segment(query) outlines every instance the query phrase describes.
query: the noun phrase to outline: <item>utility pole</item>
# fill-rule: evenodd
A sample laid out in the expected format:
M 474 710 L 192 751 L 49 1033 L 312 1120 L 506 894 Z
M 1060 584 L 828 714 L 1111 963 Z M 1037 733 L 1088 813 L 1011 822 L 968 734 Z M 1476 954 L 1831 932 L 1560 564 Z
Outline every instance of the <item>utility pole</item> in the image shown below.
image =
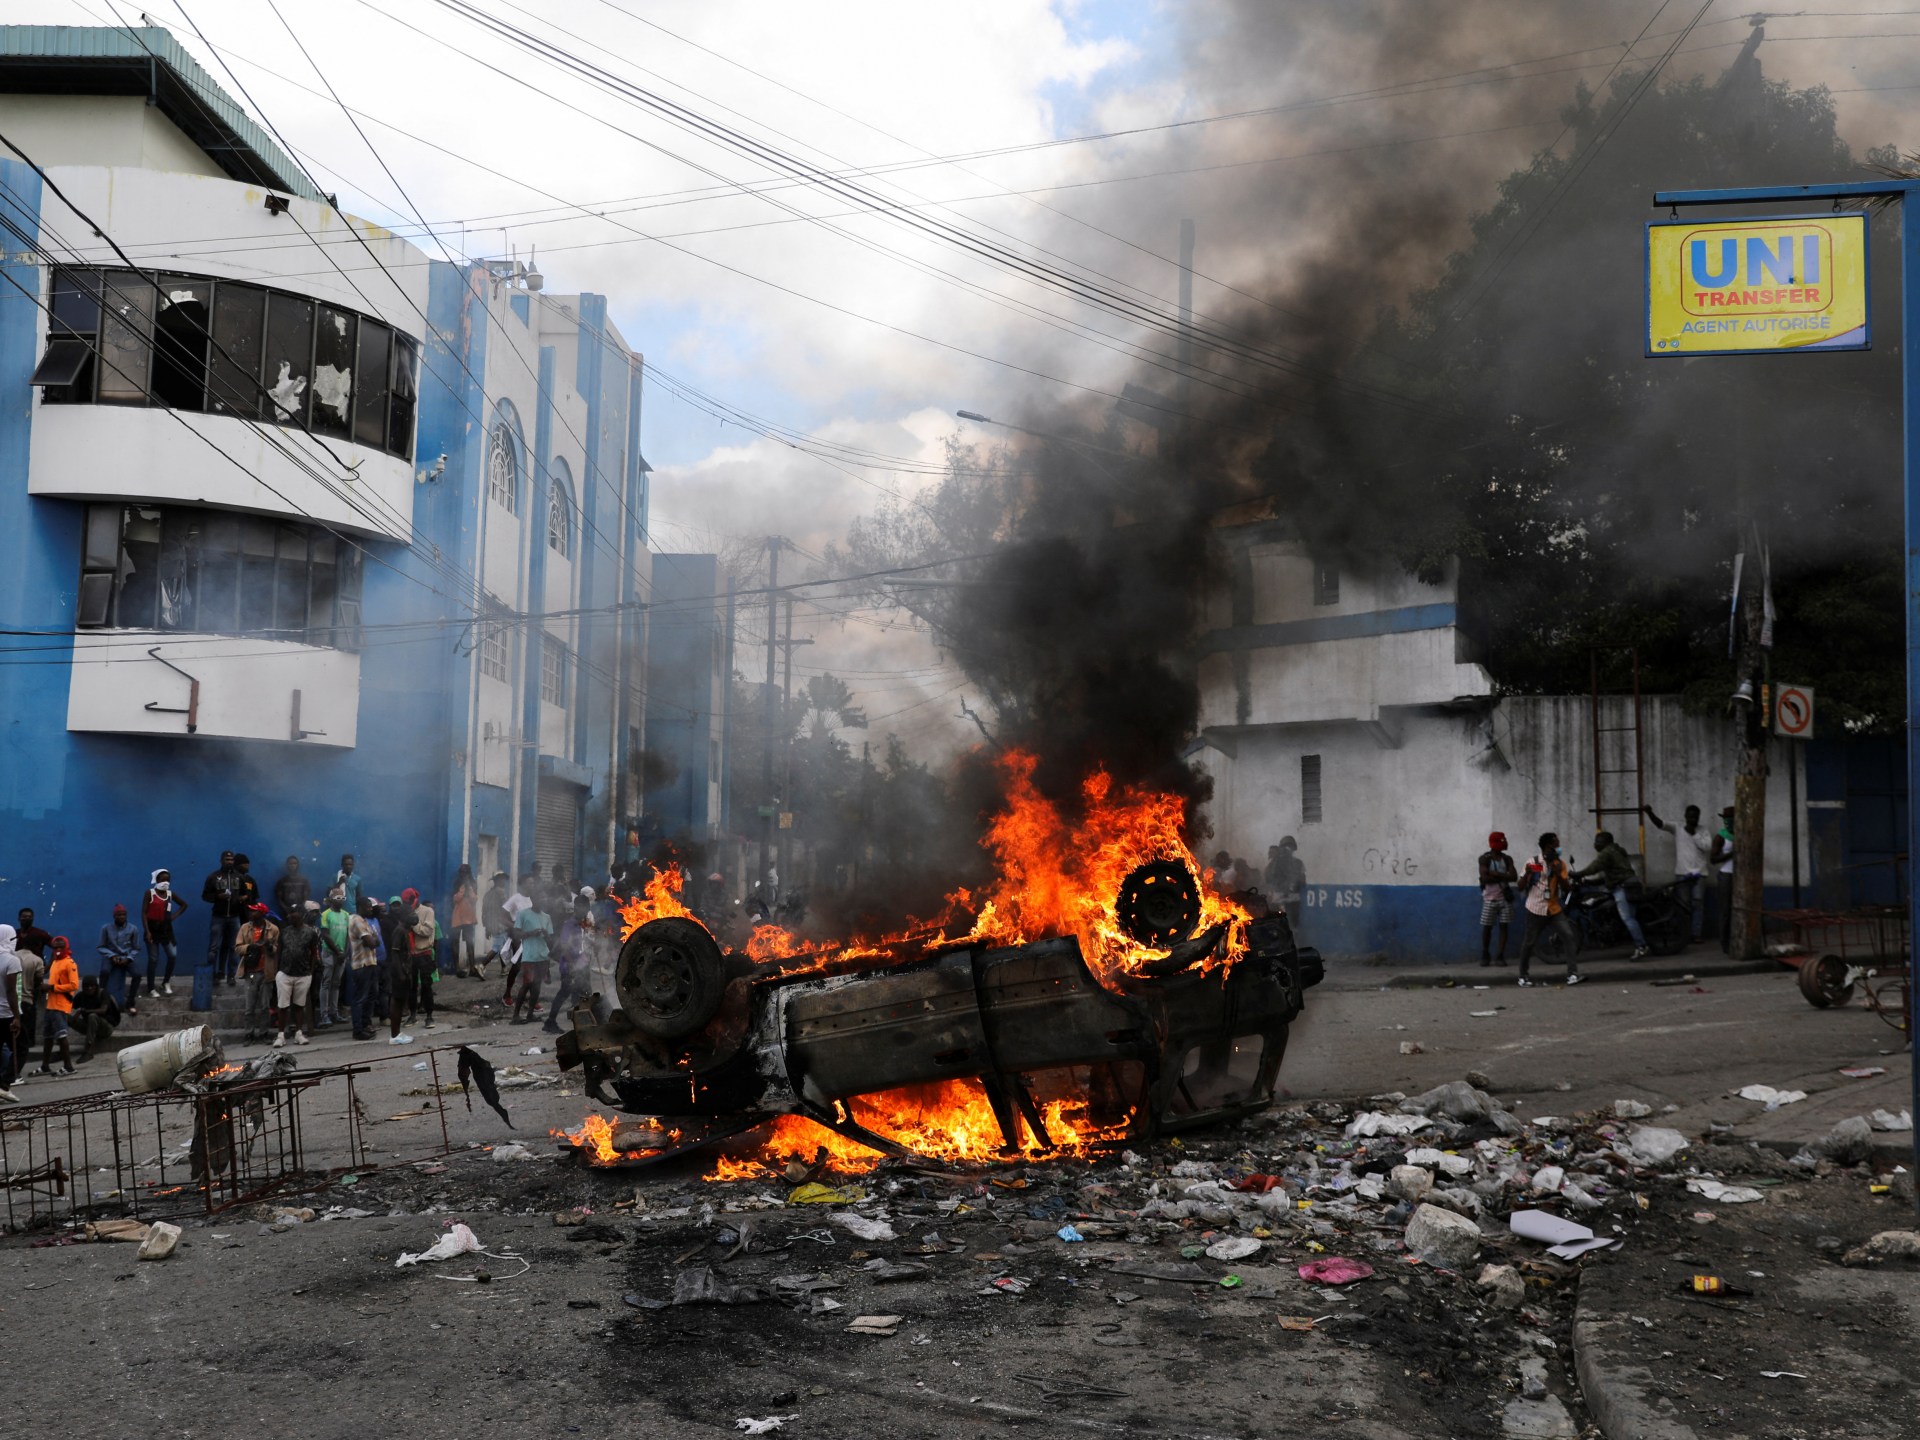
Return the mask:
M 726 620 L 724 644 L 723 685 L 721 700 L 721 742 L 719 835 L 730 838 L 733 834 L 731 800 L 732 794 L 733 746 L 733 695 L 735 663 L 737 577 L 730 572 L 727 581 Z
M 767 606 L 767 642 L 765 676 L 765 725 L 762 772 L 762 798 L 763 822 L 756 882 L 765 884 L 771 860 L 778 807 L 773 792 L 774 771 L 773 742 L 775 727 L 775 662 L 777 639 L 778 558 L 783 542 L 782 537 L 770 536 L 765 541 L 769 554 L 769 576 Z M 762 898 L 770 908 L 773 898 L 768 894 Z
M 1768 763 L 1767 696 L 1764 649 L 1771 636 L 1763 635 L 1767 597 L 1766 567 L 1755 528 L 1753 550 L 1742 567 L 1746 574 L 1740 597 L 1736 700 L 1733 706 L 1740 744 L 1735 781 L 1734 861 L 1730 955 L 1743 959 L 1760 959 L 1763 947 L 1762 920 Z
M 782 713 L 786 731 L 784 739 L 784 759 L 781 803 L 789 814 L 792 810 L 792 765 L 793 737 L 791 728 L 792 672 L 793 651 L 796 647 L 813 644 L 811 637 L 795 641 L 792 634 L 794 610 L 794 599 L 790 594 L 786 599 L 785 636 L 782 642 L 784 654 L 783 707 Z M 780 869 L 788 884 L 792 884 L 791 855 L 791 830 L 783 827 L 779 833 L 778 853 Z

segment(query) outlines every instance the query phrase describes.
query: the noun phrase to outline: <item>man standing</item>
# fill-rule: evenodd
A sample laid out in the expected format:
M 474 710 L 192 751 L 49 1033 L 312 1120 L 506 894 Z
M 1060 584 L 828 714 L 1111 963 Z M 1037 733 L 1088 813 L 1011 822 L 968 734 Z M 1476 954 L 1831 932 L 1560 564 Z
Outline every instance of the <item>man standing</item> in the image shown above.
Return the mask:
M 144 893 L 141 902 L 142 926 L 147 955 L 146 990 L 149 997 L 155 993 L 155 981 L 160 955 L 165 954 L 166 966 L 162 983 L 164 995 L 172 996 L 171 980 L 176 964 L 178 950 L 173 919 L 189 906 L 172 890 L 170 872 L 162 867 L 152 872 L 149 886 Z
M 70 1049 L 68 1020 L 73 1008 L 74 997 L 80 989 L 80 976 L 66 937 L 58 936 L 52 939 L 47 975 L 42 1024 L 43 1058 L 36 1075 L 51 1075 L 54 1046 L 57 1040 L 65 1074 L 72 1074 L 75 1070 Z
M 113 910 L 111 923 L 101 928 L 98 950 L 105 976 L 105 989 L 118 1008 L 123 1007 L 128 1015 L 135 1014 L 139 985 L 134 968 L 140 945 L 140 933 L 129 921 L 127 907 L 117 904 Z
M 297 856 L 289 855 L 286 859 L 282 875 L 276 879 L 273 889 L 276 909 L 283 918 L 292 910 L 298 908 L 302 909 L 311 897 L 311 885 L 308 877 L 301 873 L 300 861 Z
M 244 1043 L 256 1043 L 279 1029 L 273 1020 L 280 928 L 273 924 L 265 904 L 255 904 L 236 936 L 236 947 L 246 997 Z
M 10 1085 L 14 1077 L 21 1040 L 21 1006 L 20 983 L 22 971 L 14 927 L 0 924 L 0 1088 Z
M 1646 817 L 1657 829 L 1673 834 L 1675 843 L 1675 892 L 1684 898 L 1690 910 L 1692 942 L 1697 943 L 1703 939 L 1706 896 L 1702 886 L 1702 879 L 1710 870 L 1712 863 L 1713 836 L 1701 823 L 1701 814 L 1698 805 L 1685 806 L 1682 827 L 1675 829 L 1662 821 L 1650 806 L 1643 807 Z
M 341 890 L 348 912 L 357 914 L 362 894 L 362 881 L 356 870 L 355 857 L 351 854 L 343 854 L 333 885 Z
M 1264 879 L 1270 895 L 1298 929 L 1300 905 L 1306 882 L 1304 865 L 1297 855 L 1297 841 L 1289 834 L 1269 851 L 1269 858 Z
M 438 924 L 431 905 L 421 899 L 417 890 L 410 887 L 402 891 L 402 903 L 411 910 L 413 917 L 407 933 L 407 947 L 412 963 L 412 975 L 415 997 L 423 1028 L 434 1028 L 434 984 L 437 977 L 438 951 Z
M 1575 873 L 1576 880 L 1592 875 L 1598 876 L 1611 894 L 1617 911 L 1635 946 L 1631 959 L 1641 959 L 1649 953 L 1631 898 L 1631 890 L 1639 881 L 1631 855 L 1617 843 L 1610 831 L 1599 831 L 1595 836 L 1596 853 L 1590 863 Z
M 519 962 L 516 966 L 518 985 L 514 998 L 513 1021 L 530 1023 L 535 1019 L 542 986 L 545 980 L 553 925 L 537 900 L 518 912 L 515 919 L 515 935 L 520 947 Z
M 560 1033 L 558 1017 L 566 1003 L 577 995 L 586 993 L 593 956 L 593 940 L 597 918 L 590 908 L 577 918 L 568 918 L 561 926 L 552 947 L 552 959 L 557 968 L 557 985 L 543 1028 L 546 1033 Z
M 469 864 L 461 864 L 453 878 L 450 909 L 450 948 L 457 978 L 463 978 L 479 969 L 478 909 L 479 897 L 477 884 Z
M 294 1045 L 303 1046 L 311 1043 L 301 1025 L 301 1016 L 308 1002 L 315 979 L 321 968 L 321 939 L 315 927 L 308 923 L 308 915 L 304 906 L 289 914 L 279 936 L 279 963 L 275 986 L 276 997 L 281 1011 L 280 1022 L 272 1043 L 277 1048 L 284 1046 L 290 1027 Z
M 1495 963 L 1492 941 L 1496 925 L 1498 929 L 1498 965 L 1506 966 L 1515 887 L 1519 878 L 1515 862 L 1508 851 L 1509 843 L 1503 831 L 1489 834 L 1489 849 L 1479 857 L 1478 869 L 1482 900 L 1480 920 L 1482 936 L 1481 967 L 1489 967 Z
M 501 955 L 506 945 L 511 927 L 511 921 L 504 908 L 509 892 L 506 871 L 496 871 L 491 878 L 490 885 L 480 904 L 480 917 L 486 939 L 486 949 L 476 962 L 476 974 L 484 976 L 488 964 L 494 956 Z
M 327 908 L 320 913 L 323 964 L 315 1003 L 317 1014 L 316 1029 L 330 1028 L 337 1021 L 336 998 L 349 963 L 351 915 L 345 909 L 344 896 L 337 887 L 329 892 Z
M 29 952 L 44 959 L 53 938 L 51 934 L 35 924 L 35 912 L 29 908 L 22 908 L 17 915 L 17 946 L 20 951 Z
M 1534 949 L 1543 931 L 1552 929 L 1560 941 L 1568 968 L 1567 985 L 1578 984 L 1581 979 L 1577 969 L 1577 938 L 1563 910 L 1563 903 L 1571 887 L 1568 864 L 1560 857 L 1557 834 L 1548 831 L 1539 837 L 1539 853 L 1528 863 L 1524 880 L 1526 919 L 1517 982 L 1521 986 L 1530 986 L 1529 967 Z
M 1734 853 L 1733 829 L 1736 811 L 1735 806 L 1729 804 L 1720 812 L 1722 824 L 1713 835 L 1709 855 L 1710 862 L 1715 866 L 1716 893 L 1722 952 L 1731 955 Z
M 382 953 L 379 930 L 374 918 L 375 904 L 369 899 L 363 899 L 360 913 L 350 916 L 348 928 L 349 967 L 347 980 L 348 1006 L 352 1021 L 352 1036 L 356 1041 L 373 1039 L 372 1023 L 373 1005 Z
M 210 908 L 208 962 L 216 985 L 225 980 L 230 984 L 234 966 L 233 947 L 236 934 L 249 905 L 245 898 L 248 882 L 237 866 L 235 851 L 222 851 L 220 867 L 208 875 L 203 885 L 202 899 Z

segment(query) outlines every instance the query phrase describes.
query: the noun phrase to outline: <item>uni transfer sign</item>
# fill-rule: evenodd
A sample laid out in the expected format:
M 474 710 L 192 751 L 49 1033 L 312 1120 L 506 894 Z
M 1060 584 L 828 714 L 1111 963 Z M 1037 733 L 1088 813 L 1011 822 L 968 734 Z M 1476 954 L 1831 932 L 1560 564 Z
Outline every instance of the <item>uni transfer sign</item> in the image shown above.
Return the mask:
M 1648 223 L 1647 232 L 1648 355 L 1653 357 L 1808 350 L 1859 350 L 1869 348 L 1867 218 L 1864 214 L 1833 214 L 1792 218 L 1704 222 L 1669 220 Z

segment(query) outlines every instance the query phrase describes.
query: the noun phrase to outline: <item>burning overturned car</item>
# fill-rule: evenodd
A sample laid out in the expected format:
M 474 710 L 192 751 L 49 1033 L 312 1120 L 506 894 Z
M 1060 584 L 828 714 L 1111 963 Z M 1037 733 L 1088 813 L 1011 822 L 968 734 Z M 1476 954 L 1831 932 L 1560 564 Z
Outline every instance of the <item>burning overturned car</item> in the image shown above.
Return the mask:
M 1001 859 L 1002 878 L 988 895 L 957 894 L 942 922 L 871 941 L 811 945 L 764 925 L 742 949 L 729 951 L 678 902 L 678 872 L 662 872 L 626 913 L 631 925 L 615 968 L 616 1010 L 598 996 L 578 1008 L 557 1052 L 562 1069 L 582 1068 L 589 1095 L 648 1121 L 591 1125 L 569 1135 L 599 1163 L 638 1164 L 688 1152 L 771 1122 L 809 1121 L 859 1148 L 914 1159 L 1063 1150 L 1179 1129 L 1264 1108 L 1271 1100 L 1291 1023 L 1323 971 L 1317 952 L 1295 945 L 1288 918 L 1252 895 L 1210 893 L 1179 835 L 1180 803 L 1175 796 L 1108 791 L 1100 775 L 1090 780 L 1083 817 L 1071 825 L 1031 789 L 1031 769 L 1014 756 L 1008 807 L 983 842 Z

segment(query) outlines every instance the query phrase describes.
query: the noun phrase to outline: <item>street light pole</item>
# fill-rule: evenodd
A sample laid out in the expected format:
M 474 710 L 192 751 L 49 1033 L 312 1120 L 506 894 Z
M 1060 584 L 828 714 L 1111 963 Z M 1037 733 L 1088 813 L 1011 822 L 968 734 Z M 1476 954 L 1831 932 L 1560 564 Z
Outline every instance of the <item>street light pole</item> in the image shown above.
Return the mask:
M 1811 203 L 1895 199 L 1900 204 L 1902 397 L 1903 401 L 1903 480 L 1905 557 L 1908 831 L 1906 902 L 1909 922 L 1906 1032 L 1911 1080 L 1911 1113 L 1920 1118 L 1920 1059 L 1914 1042 L 1920 1037 L 1920 981 L 1914 973 L 1913 944 L 1920 931 L 1920 900 L 1910 872 L 1920 849 L 1920 755 L 1920 369 L 1910 348 L 1920 341 L 1920 179 L 1887 179 L 1874 181 L 1773 188 L 1759 187 L 1655 192 L 1652 203 L 1658 207 Z M 1915 1173 L 1920 1173 L 1920 1130 L 1914 1132 Z

